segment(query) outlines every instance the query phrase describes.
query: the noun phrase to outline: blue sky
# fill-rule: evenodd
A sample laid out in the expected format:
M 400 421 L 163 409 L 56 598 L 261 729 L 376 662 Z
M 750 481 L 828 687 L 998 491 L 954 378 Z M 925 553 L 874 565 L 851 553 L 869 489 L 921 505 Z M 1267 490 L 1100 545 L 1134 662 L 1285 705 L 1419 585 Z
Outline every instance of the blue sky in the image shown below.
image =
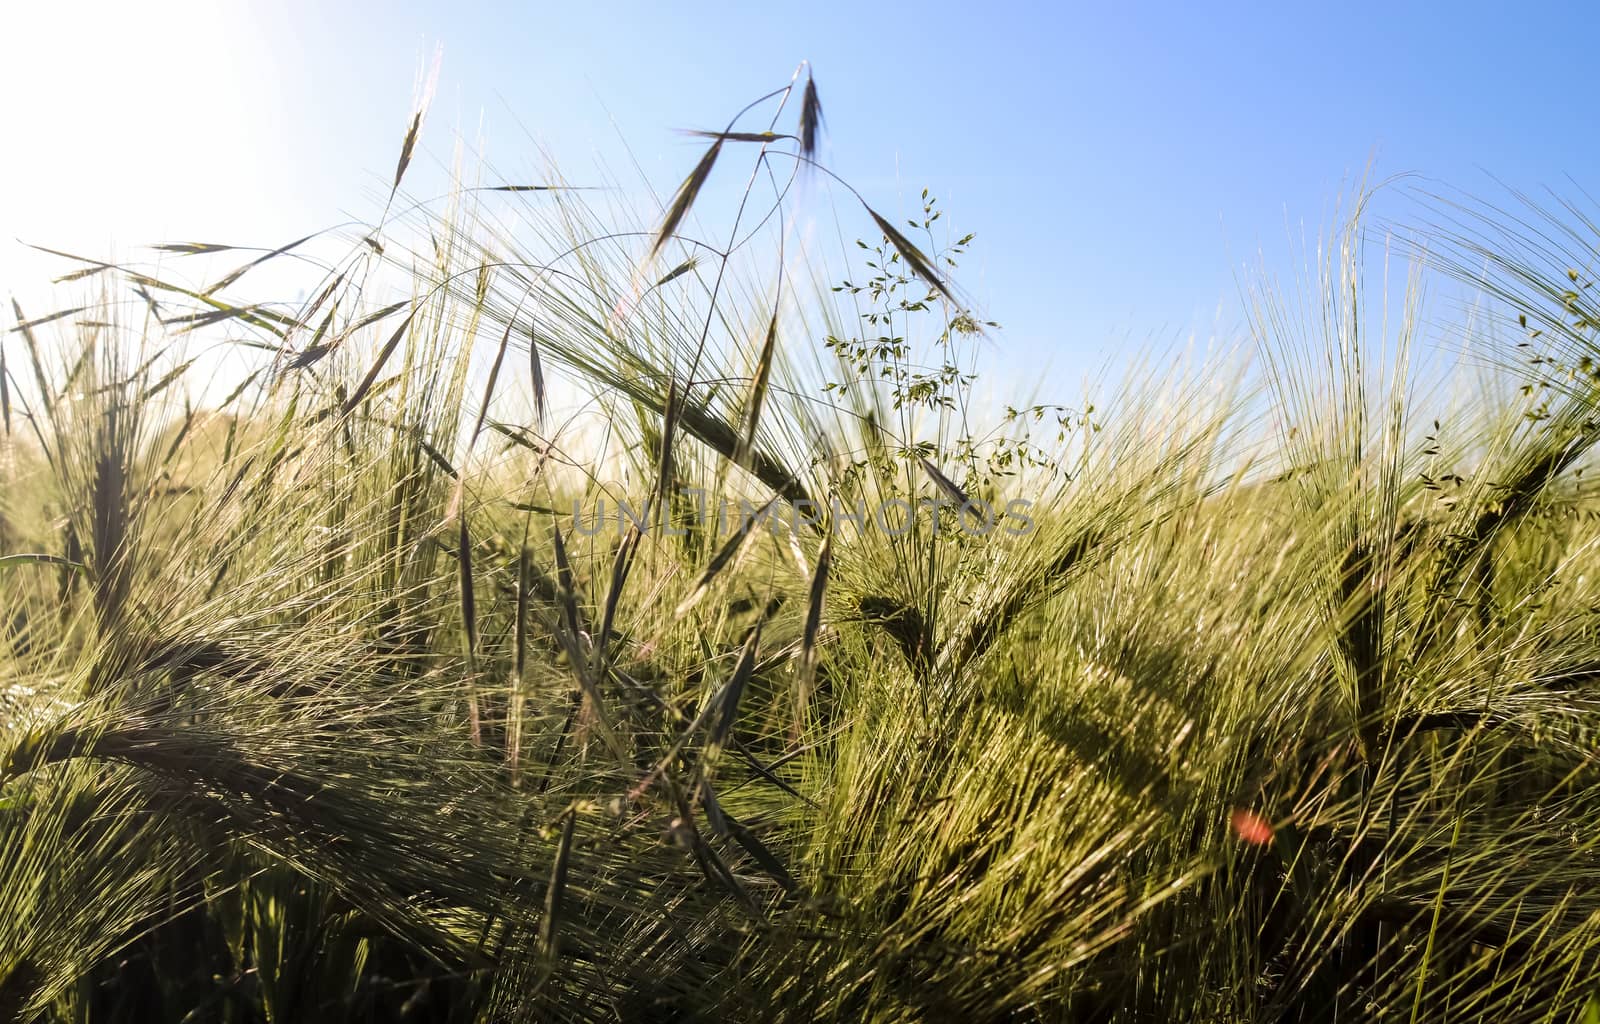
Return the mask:
M 1247 268 L 1299 259 L 1301 234 L 1313 238 L 1332 224 L 1339 199 L 1371 164 L 1378 177 L 1408 172 L 1491 193 L 1491 174 L 1518 188 L 1575 191 L 1600 163 L 1600 139 L 1593 131 L 1592 41 L 1600 19 L 1583 5 L 1295 4 L 690 4 L 194 3 L 147 5 L 80 5 L 67 12 L 31 5 L 11 32 L 13 58 L 0 64 L 12 138 L 34 143 L 0 162 L 0 287 L 27 293 L 52 268 L 8 243 L 11 237 L 100 250 L 174 238 L 277 243 L 350 215 L 375 215 L 420 72 L 442 46 L 442 70 L 423 146 L 428 158 L 448 160 L 454 130 L 485 142 L 483 155 L 508 178 L 535 165 L 534 139 L 546 144 L 573 180 L 596 164 L 625 164 L 621 137 L 660 192 L 669 193 L 695 160 L 699 146 L 675 129 L 718 126 L 745 101 L 784 82 L 800 59 L 812 61 L 826 109 L 830 164 L 887 212 L 908 212 L 923 185 L 941 196 L 955 225 L 979 234 L 963 283 L 1005 330 L 996 362 L 1002 373 L 1032 375 L 1045 363 L 1072 380 L 1126 349 L 1239 333 L 1238 281 Z

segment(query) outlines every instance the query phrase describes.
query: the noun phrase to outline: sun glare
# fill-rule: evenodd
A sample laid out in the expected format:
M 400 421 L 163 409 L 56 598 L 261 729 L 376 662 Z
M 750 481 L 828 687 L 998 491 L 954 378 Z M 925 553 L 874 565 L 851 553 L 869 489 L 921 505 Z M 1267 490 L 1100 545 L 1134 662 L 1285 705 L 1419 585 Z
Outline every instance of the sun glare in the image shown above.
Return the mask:
M 29 294 L 56 265 L 17 244 L 16 240 L 100 256 L 164 238 L 170 232 L 240 229 L 247 234 L 273 218 L 267 197 L 272 127 L 278 116 L 274 85 L 281 63 L 241 5 L 179 0 L 153 5 L 96 2 L 70 5 L 18 4 L 8 16 L 10 45 L 0 61 L 0 94 L 5 100 L 8 159 L 0 162 L 0 278 L 9 291 Z

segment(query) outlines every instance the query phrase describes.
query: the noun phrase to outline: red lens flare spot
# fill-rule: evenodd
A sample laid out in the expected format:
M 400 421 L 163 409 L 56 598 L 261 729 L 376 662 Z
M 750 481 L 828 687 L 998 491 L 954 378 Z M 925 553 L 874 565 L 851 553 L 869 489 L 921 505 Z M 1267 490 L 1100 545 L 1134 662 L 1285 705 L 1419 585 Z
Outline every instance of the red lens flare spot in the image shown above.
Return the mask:
M 1239 839 L 1249 844 L 1262 846 L 1270 844 L 1274 837 L 1274 831 L 1270 823 L 1263 817 L 1248 809 L 1238 808 L 1233 811 L 1231 818 L 1232 829 Z

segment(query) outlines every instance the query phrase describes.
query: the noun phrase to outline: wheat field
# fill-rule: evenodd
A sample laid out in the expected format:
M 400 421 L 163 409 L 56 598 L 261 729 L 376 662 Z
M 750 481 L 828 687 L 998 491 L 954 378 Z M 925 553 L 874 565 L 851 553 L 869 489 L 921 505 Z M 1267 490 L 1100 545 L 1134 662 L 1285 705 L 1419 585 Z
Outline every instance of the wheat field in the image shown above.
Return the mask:
M 1255 288 L 1247 351 L 1128 374 L 1108 402 L 987 401 L 978 377 L 998 334 L 972 311 L 958 264 L 975 239 L 947 234 L 934 196 L 907 222 L 862 206 L 837 214 L 853 260 L 844 277 L 822 275 L 803 231 L 817 187 L 852 194 L 817 158 L 822 102 L 805 67 L 704 140 L 701 158 L 654 217 L 620 225 L 605 194 L 551 180 L 462 188 L 442 203 L 413 203 L 403 185 L 424 117 L 411 120 L 382 222 L 272 250 L 166 242 L 148 264 L 69 261 L 58 311 L 14 308 L 0 361 L 0 1019 L 48 1021 L 1600 1021 L 1600 590 L 1596 507 L 1583 472 L 1600 434 L 1600 314 L 1591 288 L 1600 235 L 1582 207 L 1432 201 L 1430 226 L 1395 252 L 1407 282 L 1375 285 L 1365 270 L 1384 243 L 1355 212 L 1301 289 Z M 1422 342 L 1424 280 L 1454 280 L 1481 298 L 1447 367 Z M 251 294 L 265 264 L 296 266 L 302 300 Z

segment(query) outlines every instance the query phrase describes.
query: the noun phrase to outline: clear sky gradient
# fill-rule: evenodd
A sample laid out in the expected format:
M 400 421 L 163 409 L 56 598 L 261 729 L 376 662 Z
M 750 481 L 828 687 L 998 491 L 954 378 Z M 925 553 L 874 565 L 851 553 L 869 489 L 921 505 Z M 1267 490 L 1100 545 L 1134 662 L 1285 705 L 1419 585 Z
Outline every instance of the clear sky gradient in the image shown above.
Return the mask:
M 459 130 L 504 179 L 532 172 L 538 140 L 577 181 L 599 162 L 625 169 L 623 138 L 656 188 L 669 194 L 702 146 L 676 129 L 719 127 L 742 103 L 784 82 L 801 59 L 813 62 L 827 116 L 829 163 L 885 211 L 908 213 L 923 185 L 938 193 L 958 227 L 979 233 L 963 284 L 1002 325 L 1003 371 L 1031 375 L 1047 362 L 1068 380 L 1090 372 L 1125 348 L 1239 334 L 1238 282 L 1244 269 L 1299 257 L 1298 241 L 1330 226 L 1339 200 L 1371 165 L 1379 178 L 1407 171 L 1481 192 L 1494 188 L 1490 175 L 1518 188 L 1574 193 L 1600 165 L 1593 45 L 1600 19 L 1592 4 L 1208 3 L 1083 4 L 810 2 L 805 4 L 220 2 L 20 4 L 9 10 L 0 76 L 7 154 L 0 164 L 0 288 L 29 295 L 58 266 L 22 251 L 11 238 L 96 252 L 173 239 L 277 244 L 349 216 L 375 217 L 422 69 L 442 47 L 442 73 L 422 148 L 425 160 L 447 162 Z

